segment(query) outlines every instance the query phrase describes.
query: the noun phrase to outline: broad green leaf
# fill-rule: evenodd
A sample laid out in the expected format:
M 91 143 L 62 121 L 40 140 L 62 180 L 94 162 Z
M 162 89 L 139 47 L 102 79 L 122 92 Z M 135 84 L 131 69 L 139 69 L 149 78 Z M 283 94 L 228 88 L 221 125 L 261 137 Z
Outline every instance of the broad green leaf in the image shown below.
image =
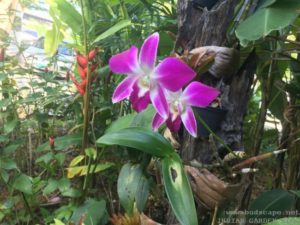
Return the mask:
M 269 223 L 265 224 L 266 225 L 299 225 L 300 223 L 300 217 L 290 217 L 286 218 L 282 218 L 277 220 L 275 220 Z
M 81 196 L 81 192 L 77 189 L 73 188 L 70 188 L 66 190 L 61 193 L 62 195 L 66 197 L 70 197 L 74 198 L 75 197 L 79 197 Z
M 63 150 L 75 145 L 80 145 L 82 142 L 82 135 L 80 134 L 69 134 L 71 135 L 67 135 L 60 137 L 54 139 L 55 150 Z M 51 150 L 49 145 L 49 141 L 48 141 L 43 144 L 39 146 L 36 150 L 39 151 L 47 151 Z
M 138 113 L 135 112 L 119 118 L 111 123 L 109 127 L 106 129 L 105 133 L 108 133 L 118 131 L 125 128 L 134 127 L 141 127 L 152 129 L 151 122 L 152 124 L 152 119 L 155 112 L 155 111 L 154 107 L 150 106 L 147 109 L 142 112 Z
M 65 156 L 67 156 L 63 153 L 58 153 L 54 155 L 54 159 L 57 161 L 60 166 L 63 166 L 65 160 Z
M 21 144 L 17 143 L 12 143 L 10 144 L 5 147 L 4 146 L 3 153 L 5 155 L 6 155 L 10 154 L 15 151 L 19 148 Z
M 287 0 L 283 1 L 277 1 L 276 3 L 272 4 L 267 7 L 258 9 L 256 12 L 241 23 L 239 25 L 236 30 L 236 34 L 240 41 L 243 46 L 247 45 L 250 41 L 255 41 L 267 35 L 271 32 L 277 30 L 281 30 L 289 25 L 297 18 L 298 14 L 297 10 L 299 10 L 300 6 L 300 1 L 296 0 Z
M 257 9 L 264 8 L 269 6 L 275 3 L 277 1 L 275 0 L 260 0 L 258 4 Z
M 44 44 L 45 53 L 50 56 L 54 56 L 60 43 L 61 43 L 63 39 L 63 35 L 61 31 L 59 29 L 58 24 L 54 23 L 52 25 L 52 29 L 47 31 L 45 35 L 45 39 Z
M 163 179 L 165 188 L 168 198 L 174 213 L 178 221 L 183 225 L 198 225 L 197 219 L 197 215 L 192 191 L 186 174 L 184 170 L 181 162 L 179 156 L 171 158 L 167 157 L 162 160 L 162 167 Z
M 16 162 L 15 163 L 14 158 L 10 157 L 1 157 L 0 155 L 0 169 L 10 170 L 15 169 L 19 170 L 18 169 Z
M 5 183 L 7 183 L 9 180 L 9 175 L 7 171 L 3 170 L 0 169 L 0 177 L 2 178 Z
M 5 122 L 4 129 L 4 133 L 7 134 L 11 133 L 15 128 L 18 124 L 19 121 L 17 119 L 13 119 L 15 120 L 10 121 L 6 123 Z
M 140 165 L 134 165 L 130 163 L 126 163 L 122 168 L 119 175 L 117 184 L 118 196 L 119 196 L 121 205 L 129 216 L 133 215 L 134 209 L 134 203 L 136 202 L 137 207 L 140 212 L 142 212 L 148 196 L 149 190 L 149 184 L 148 180 L 143 173 L 143 171 Z
M 52 160 L 54 155 L 53 154 L 52 152 L 49 152 L 45 154 L 36 159 L 35 163 L 36 161 L 36 163 L 45 162 L 43 163 L 47 164 Z
M 252 213 L 254 214 L 249 215 L 247 219 L 250 220 L 254 218 L 262 218 L 266 219 L 270 218 L 271 219 L 280 218 L 287 211 L 291 210 L 293 207 L 295 203 L 295 196 L 291 193 L 285 190 L 279 189 L 275 189 L 270 191 L 265 192 L 260 195 L 250 204 L 249 211 L 254 212 L 258 212 L 257 214 Z M 262 214 L 260 212 L 264 212 L 268 214 L 266 215 Z M 276 212 L 275 214 L 269 213 L 267 212 Z
M 85 154 L 90 158 L 96 159 L 97 153 L 95 149 L 93 148 L 89 148 L 85 149 Z
M 106 204 L 104 200 L 98 201 L 97 201 L 93 199 L 87 199 L 82 205 L 75 209 L 75 210 L 70 220 L 73 223 L 78 225 L 83 215 L 85 214 L 85 218 L 82 222 L 86 225 L 102 225 L 106 224 L 108 217 L 108 215 L 106 209 Z
M 45 188 L 43 190 L 43 195 L 47 195 L 53 192 L 57 189 L 58 189 L 58 185 L 59 185 L 57 180 L 51 179 L 49 179 L 47 184 Z
M 13 184 L 13 188 L 22 192 L 26 194 L 32 194 L 32 179 L 28 176 L 24 174 L 22 174 L 16 178 Z
M 9 138 L 3 135 L 0 135 L 0 143 L 9 141 Z
M 117 145 L 129 147 L 145 152 L 154 156 L 162 157 L 174 154 L 175 152 L 172 147 L 170 143 L 162 136 L 158 133 L 151 131 L 151 130 L 139 127 L 132 127 L 130 128 L 126 128 L 115 132 L 107 133 L 97 140 L 97 144 L 113 145 Z
M 53 11 L 57 13 L 60 20 L 64 22 L 67 26 L 71 28 L 74 33 L 79 34 L 81 30 L 82 26 L 82 18 L 78 11 L 76 10 L 74 6 L 67 1 L 65 0 L 49 0 L 49 2 Z
M 95 39 L 93 43 L 99 42 L 100 41 L 114 34 L 124 28 L 130 25 L 131 25 L 131 21 L 129 20 L 123 20 L 114 25 L 110 28 L 104 32 Z

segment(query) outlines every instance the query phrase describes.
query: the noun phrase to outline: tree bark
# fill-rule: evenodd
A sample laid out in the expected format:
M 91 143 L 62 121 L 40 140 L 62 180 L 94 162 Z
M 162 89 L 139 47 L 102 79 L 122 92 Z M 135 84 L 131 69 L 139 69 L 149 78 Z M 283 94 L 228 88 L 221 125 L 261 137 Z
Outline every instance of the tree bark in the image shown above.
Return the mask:
M 180 46 L 185 46 L 190 50 L 202 46 L 214 45 L 221 46 L 227 46 L 226 32 L 234 16 L 234 9 L 237 4 L 237 0 L 219 0 L 215 6 L 209 11 L 206 9 L 196 9 L 191 1 L 187 0 L 180 0 L 178 3 L 178 16 L 179 30 L 175 50 L 180 51 Z M 221 107 L 227 111 L 224 121 L 221 124 L 221 128 L 217 133 L 231 149 L 244 151 L 242 140 L 243 134 L 243 120 L 246 112 L 250 88 L 253 81 L 253 77 L 256 67 L 255 62 L 255 58 L 254 54 L 245 62 L 243 67 L 235 74 L 224 74 L 225 79 L 218 79 L 207 73 L 200 75 L 200 81 L 207 84 L 218 88 L 221 92 Z M 185 131 L 182 138 L 182 144 L 181 155 L 184 160 L 190 160 L 195 159 L 203 163 L 210 163 L 213 159 L 213 147 L 211 142 L 206 138 L 193 138 Z M 226 152 L 223 145 L 216 142 L 219 153 Z

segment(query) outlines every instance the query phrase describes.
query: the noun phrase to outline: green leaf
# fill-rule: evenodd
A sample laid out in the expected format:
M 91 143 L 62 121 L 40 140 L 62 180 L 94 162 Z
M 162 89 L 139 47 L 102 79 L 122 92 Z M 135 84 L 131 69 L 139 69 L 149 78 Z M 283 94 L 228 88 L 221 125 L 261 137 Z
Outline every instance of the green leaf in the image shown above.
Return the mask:
M 147 109 L 142 112 L 138 113 L 135 112 L 119 118 L 111 123 L 109 127 L 106 129 L 105 133 L 108 133 L 118 131 L 125 128 L 134 127 L 142 127 L 147 128 L 150 130 L 152 129 L 151 122 L 152 124 L 152 119 L 155 112 L 155 111 L 154 107 L 150 106 Z
M 80 134 L 69 134 L 71 135 L 67 135 L 60 137 L 54 139 L 55 150 L 63 150 L 75 145 L 80 145 L 82 142 L 82 135 Z M 51 150 L 49 145 L 49 141 L 48 141 L 43 144 L 39 146 L 36 150 L 39 151 L 47 151 Z
M 15 120 L 12 120 L 8 122 L 4 125 L 4 133 L 7 134 L 11 133 L 15 128 L 18 124 L 19 121 L 17 119 L 13 119 Z
M 124 20 L 120 21 L 116 24 L 111 27 L 96 38 L 93 43 L 99 42 L 100 41 L 114 34 L 120 30 L 130 25 L 131 25 L 131 21 L 129 20 Z
M 289 217 L 287 218 L 282 218 L 271 222 L 264 225 L 299 225 L 300 223 L 300 218 L 298 217 Z
M 236 34 L 240 41 L 243 46 L 247 46 L 248 42 L 255 41 L 267 35 L 271 32 L 277 30 L 281 30 L 289 25 L 297 18 L 298 14 L 297 10 L 300 8 L 300 1 L 296 0 L 286 0 L 284 1 L 277 1 L 276 3 L 272 4 L 265 8 L 261 8 L 257 10 L 254 14 L 249 17 L 244 21 L 240 23 L 236 30 Z
M 96 159 L 97 153 L 95 149 L 93 148 L 89 148 L 85 149 L 85 154 L 90 158 Z
M 4 170 L 0 170 L 0 175 L 4 182 L 7 183 L 9 180 L 9 176 L 8 172 Z
M 260 0 L 258 4 L 257 9 L 259 9 L 267 7 L 275 3 L 277 1 L 275 0 Z
M 46 164 L 48 164 L 53 158 L 53 153 L 51 152 L 49 152 L 45 154 L 38 158 L 37 158 L 35 162 L 37 163 L 44 162 Z
M 87 199 L 82 205 L 75 209 L 75 210 L 70 220 L 72 222 L 75 224 L 79 224 L 79 223 L 81 219 L 84 214 L 86 215 L 84 220 L 82 222 L 86 225 L 102 225 L 106 224 L 108 218 L 108 214 L 106 210 L 106 204 L 104 200 L 98 201 L 97 201 L 93 199 Z
M 13 188 L 22 192 L 26 194 L 32 194 L 32 179 L 28 176 L 24 174 L 22 174 L 16 178 L 13 184 Z
M 287 211 L 291 210 L 293 207 L 295 203 L 295 196 L 291 193 L 285 190 L 279 189 L 273 189 L 275 190 L 268 191 L 263 193 L 256 198 L 251 204 L 249 208 L 249 211 L 254 212 L 259 212 L 256 214 L 252 213 L 254 214 L 248 215 L 247 219 L 252 220 L 255 218 L 267 219 L 271 219 L 280 218 Z M 273 212 L 277 212 L 275 214 L 271 213 Z M 261 212 L 265 212 L 262 215 Z
M 18 168 L 16 164 L 16 163 L 13 158 L 9 157 L 0 157 L 0 168 L 3 169 L 8 170 L 17 169 L 18 171 Z
M 162 136 L 160 134 L 144 128 L 136 127 L 130 127 L 132 128 L 127 128 L 111 133 L 107 133 L 97 140 L 97 144 L 113 145 L 117 145 L 129 147 L 145 152 L 154 156 L 162 157 L 174 154 L 175 152 L 172 147 L 170 143 Z
M 182 166 L 179 156 L 173 158 L 167 157 L 162 160 L 162 167 L 163 179 L 166 192 L 170 203 L 174 213 L 178 221 L 183 225 L 198 225 L 197 219 L 197 215 L 192 191 L 186 174 Z
M 3 135 L 0 135 L 0 143 L 1 143 L 9 141 L 9 138 Z
M 67 1 L 65 0 L 51 0 L 49 1 L 52 9 L 57 15 L 61 21 L 63 21 L 67 26 L 71 28 L 74 33 L 78 34 L 81 32 L 82 22 L 81 16 L 74 6 Z
M 63 166 L 65 159 L 65 154 L 63 153 L 58 153 L 54 155 L 54 157 L 60 166 Z
M 59 183 L 58 185 L 58 181 L 53 179 L 49 179 L 47 185 L 43 190 L 43 195 L 47 195 L 53 192 L 57 189 L 58 189 Z
M 45 53 L 50 56 L 54 56 L 57 51 L 57 49 L 59 45 L 62 41 L 64 37 L 63 36 L 62 32 L 59 29 L 58 25 L 55 23 L 52 24 L 52 29 L 47 31 L 45 35 L 45 39 L 44 44 Z
M 16 143 L 12 143 L 8 145 L 9 146 L 4 147 L 3 152 L 4 155 L 8 155 L 17 150 L 20 146 L 21 145 Z
M 149 190 L 149 184 L 148 179 L 144 176 L 143 171 L 140 165 L 133 165 L 130 163 L 128 163 L 123 166 L 119 175 L 118 180 L 117 186 L 118 194 L 122 206 L 126 211 L 129 216 L 132 216 L 134 211 L 134 203 L 136 202 L 138 210 L 142 212 L 148 196 Z

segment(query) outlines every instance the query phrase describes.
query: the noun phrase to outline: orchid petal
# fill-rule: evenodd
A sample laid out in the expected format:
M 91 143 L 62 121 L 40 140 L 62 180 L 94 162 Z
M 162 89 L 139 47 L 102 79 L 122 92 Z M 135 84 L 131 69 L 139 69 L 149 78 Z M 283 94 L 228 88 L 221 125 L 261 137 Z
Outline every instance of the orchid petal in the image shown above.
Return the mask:
M 172 57 L 167 57 L 169 58 L 164 59 L 155 69 L 154 73 L 156 78 L 161 85 L 163 87 L 169 90 L 174 92 L 177 91 L 190 81 L 196 76 L 196 73 L 186 64 L 180 60 L 176 58 Z
M 160 116 L 159 113 L 156 113 L 153 118 L 152 123 L 152 127 L 155 131 L 156 130 L 165 122 L 165 119 Z
M 156 32 L 148 37 L 144 42 L 141 48 L 139 57 L 139 61 L 142 68 L 147 71 L 151 71 L 154 69 L 157 53 L 158 46 L 159 40 L 159 34 Z
M 165 119 L 168 117 L 169 108 L 168 105 L 164 92 L 164 91 L 159 85 L 155 85 L 157 86 L 151 90 L 150 93 L 150 98 L 153 105 L 156 110 L 159 114 L 159 115 Z
M 133 46 L 127 50 L 115 55 L 110 58 L 109 62 L 109 66 L 111 70 L 115 73 L 126 74 L 135 74 L 139 67 L 138 64 L 137 55 L 138 57 L 138 48 L 134 46 Z
M 172 118 L 174 116 L 170 116 L 166 122 L 168 128 L 173 132 L 178 132 L 180 128 L 181 123 L 181 119 L 180 116 L 177 116 L 173 121 Z
M 137 78 L 133 76 L 129 76 L 123 80 L 116 88 L 113 94 L 112 101 L 114 103 L 121 101 L 128 97 L 129 97 L 133 90 L 133 86 L 136 82 Z
M 140 91 L 138 86 L 136 82 L 134 86 L 133 85 L 133 90 L 130 96 L 130 100 L 132 104 L 133 109 L 137 112 L 140 112 L 147 108 L 147 107 L 150 102 L 150 96 L 149 91 L 145 93 L 142 97 L 139 97 L 139 93 Z
M 183 92 L 181 99 L 191 106 L 204 107 L 206 107 L 218 96 L 220 92 L 216 89 L 212 87 L 206 85 L 199 82 L 192 82 L 187 86 Z
M 193 137 L 197 137 L 197 125 L 195 117 L 193 111 L 191 107 L 187 107 L 185 111 L 181 114 L 181 119 L 186 129 Z

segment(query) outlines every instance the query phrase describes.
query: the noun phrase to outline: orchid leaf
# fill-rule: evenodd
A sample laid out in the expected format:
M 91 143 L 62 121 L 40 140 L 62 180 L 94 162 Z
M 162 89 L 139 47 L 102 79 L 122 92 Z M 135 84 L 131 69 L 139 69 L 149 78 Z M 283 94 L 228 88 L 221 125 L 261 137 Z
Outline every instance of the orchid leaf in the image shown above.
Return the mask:
M 197 219 L 197 215 L 192 191 L 186 174 L 184 170 L 180 159 L 178 155 L 175 155 L 178 157 L 167 157 L 162 160 L 162 167 L 163 179 L 166 192 L 170 203 L 174 213 L 180 224 L 185 225 L 198 225 Z
M 139 127 L 129 127 L 131 128 L 126 128 L 115 132 L 107 133 L 97 140 L 97 144 L 113 145 L 117 145 L 134 148 L 157 157 L 163 157 L 174 154 L 175 152 L 172 147 L 170 143 L 162 136 L 158 133 L 152 131 L 148 129 Z

